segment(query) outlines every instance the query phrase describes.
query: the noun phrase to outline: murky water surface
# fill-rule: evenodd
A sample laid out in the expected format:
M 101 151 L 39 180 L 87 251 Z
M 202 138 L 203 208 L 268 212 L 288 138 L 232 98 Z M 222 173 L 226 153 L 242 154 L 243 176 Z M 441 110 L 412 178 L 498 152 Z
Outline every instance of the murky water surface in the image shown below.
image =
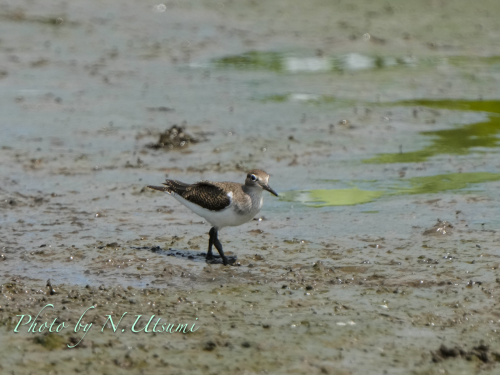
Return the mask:
M 475 4 L 461 0 L 453 2 L 410 3 L 364 2 L 311 2 L 172 1 L 164 4 L 100 1 L 32 4 L 28 1 L 7 1 L 0 5 L 0 228 L 1 239 L 0 369 L 7 373 L 185 373 L 250 374 L 257 373 L 358 374 L 447 374 L 497 373 L 500 354 L 498 306 L 500 149 L 500 62 L 498 1 Z M 237 259 L 233 268 L 205 262 L 209 225 L 168 196 L 144 187 L 171 178 L 193 183 L 202 179 L 243 182 L 246 169 L 262 168 L 271 174 L 270 184 L 281 196 L 266 195 L 263 209 L 256 219 L 242 226 L 222 230 L 219 236 L 226 252 Z M 27 333 L 27 325 L 14 334 L 19 314 L 35 314 L 48 303 L 55 305 L 39 317 L 74 325 L 88 306 L 96 306 L 83 321 L 95 324 L 78 349 L 67 349 L 67 343 L 77 343 L 82 334 L 69 329 L 57 333 Z M 200 330 L 189 334 L 131 333 L 132 317 L 143 314 L 177 322 L 196 322 Z M 125 331 L 101 330 L 109 314 L 117 319 L 126 311 Z

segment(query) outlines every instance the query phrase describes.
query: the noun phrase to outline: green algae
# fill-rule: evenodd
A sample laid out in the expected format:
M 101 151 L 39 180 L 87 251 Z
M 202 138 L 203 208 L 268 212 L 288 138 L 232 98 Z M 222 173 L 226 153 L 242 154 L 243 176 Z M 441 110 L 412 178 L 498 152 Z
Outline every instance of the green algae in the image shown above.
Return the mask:
M 413 57 L 405 56 L 398 56 L 394 57 L 390 56 L 370 55 L 355 53 L 333 56 L 315 56 L 292 53 L 269 51 L 249 51 L 244 53 L 236 55 L 231 55 L 218 58 L 212 60 L 212 66 L 219 68 L 225 68 L 245 70 L 264 70 L 272 72 L 301 73 L 315 73 L 319 72 L 340 73 L 347 71 L 377 70 L 402 66 L 413 66 L 418 63 Z
M 483 57 L 479 56 L 421 57 L 417 58 L 411 55 L 387 56 L 372 54 L 351 53 L 327 56 L 319 55 L 309 55 L 296 51 L 291 52 L 263 51 L 252 50 L 239 54 L 225 56 L 211 60 L 213 67 L 247 70 L 264 70 L 272 72 L 287 72 L 291 73 L 312 72 L 324 72 L 337 73 L 385 69 L 403 67 L 430 67 L 444 65 L 450 65 L 462 67 L 472 67 L 478 66 L 500 67 L 500 56 Z
M 260 101 L 265 103 L 266 102 L 272 102 L 279 103 L 286 102 L 290 100 L 290 95 L 288 94 L 276 94 L 278 95 L 273 95 L 267 96 L 261 99 Z
M 425 136 L 433 137 L 430 145 L 421 150 L 404 153 L 384 153 L 363 161 L 365 163 L 372 163 L 376 164 L 387 163 L 401 163 L 422 162 L 434 156 L 445 154 L 450 155 L 465 155 L 471 153 L 473 148 L 493 148 L 498 147 L 498 135 L 500 131 L 500 101 L 496 100 L 482 101 L 446 100 L 411 100 L 391 103 L 391 106 L 395 105 L 412 106 L 422 106 L 434 108 L 454 110 L 484 112 L 489 113 L 488 120 L 466 125 L 458 128 L 434 131 L 428 131 L 419 133 Z
M 47 349 L 50 350 L 60 349 L 64 349 L 65 347 L 66 342 L 64 337 L 59 335 L 55 333 L 48 333 L 48 334 L 37 336 L 34 338 L 34 342 L 41 345 Z
M 500 56 L 492 55 L 494 56 L 451 56 L 446 60 L 451 64 L 457 66 L 464 66 L 468 67 L 474 64 L 485 65 L 496 67 L 498 66 L 500 69 Z
M 355 186 L 349 189 L 322 189 L 303 191 L 292 191 L 283 193 L 283 200 L 288 201 L 299 202 L 312 207 L 337 206 L 346 206 L 363 204 L 371 202 L 383 197 L 387 197 L 403 195 L 432 194 L 468 188 L 473 184 L 477 184 L 495 181 L 500 181 L 500 173 L 478 172 L 472 173 L 455 173 L 399 179 L 391 185 L 384 187 L 385 181 L 368 181 L 384 190 L 362 190 Z M 366 185 L 366 181 L 358 181 L 353 184 Z M 365 213 L 371 213 L 374 211 L 365 211 Z
M 475 184 L 496 181 L 500 181 L 500 174 L 496 173 L 480 172 L 474 172 L 470 173 L 458 173 L 444 174 L 432 176 L 416 177 L 405 179 L 401 179 L 396 187 L 392 188 L 393 192 L 390 192 L 386 195 L 403 195 L 426 194 L 432 194 L 452 190 L 457 190 L 466 188 L 473 184 Z
M 495 113 L 500 114 L 500 100 L 480 100 L 476 101 L 460 100 L 431 100 L 423 99 L 421 100 L 412 100 L 402 101 L 391 103 L 391 105 L 414 106 L 422 106 L 443 109 L 455 110 L 470 111 L 475 111 Z
M 293 102 L 300 102 L 306 104 L 312 104 L 316 105 L 323 104 L 335 104 L 344 107 L 348 106 L 355 105 L 355 101 L 339 99 L 333 96 L 325 95 L 319 95 L 303 93 L 291 93 L 287 94 L 279 94 L 266 96 L 260 99 L 256 99 L 263 103 L 274 102 L 274 103 Z
M 499 146 L 500 121 L 500 100 L 481 100 L 477 101 L 457 100 L 411 100 L 388 103 L 384 106 L 416 106 L 459 111 L 483 112 L 487 114 L 486 120 L 450 129 L 420 132 L 420 134 L 431 139 L 430 144 L 420 150 L 409 152 L 385 153 L 379 154 L 371 158 L 363 160 L 363 163 L 375 164 L 394 163 L 410 163 L 423 162 L 436 155 L 466 155 L 478 149 L 491 149 Z M 301 94 L 289 94 L 270 95 L 260 100 L 264 102 L 289 102 L 294 101 L 306 104 L 335 104 L 341 106 L 354 105 L 354 102 L 340 99 L 327 95 Z
M 362 190 L 356 187 L 349 189 L 335 189 L 331 190 L 323 189 L 304 191 L 295 191 L 285 192 L 282 199 L 286 201 L 297 201 L 313 207 L 336 206 L 343 206 L 356 205 L 370 202 L 377 199 L 383 195 L 384 191 L 378 191 Z
M 233 68 L 247 70 L 265 70 L 279 72 L 283 70 L 283 63 L 282 54 L 275 52 L 250 51 L 242 54 L 227 56 L 213 60 L 215 67 L 222 68 Z

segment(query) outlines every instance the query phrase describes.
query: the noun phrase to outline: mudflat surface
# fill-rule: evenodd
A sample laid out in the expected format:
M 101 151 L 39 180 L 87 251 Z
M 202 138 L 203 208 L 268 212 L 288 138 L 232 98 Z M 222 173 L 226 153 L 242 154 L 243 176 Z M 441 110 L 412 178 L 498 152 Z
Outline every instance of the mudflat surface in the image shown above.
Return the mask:
M 354 3 L 346 1 L 173 1 L 162 4 L 131 1 L 35 2 L 11 0 L 0 3 L 0 333 L 0 371 L 9 374 L 125 373 L 220 374 L 492 374 L 500 372 L 499 241 L 500 23 L 498 1 L 363 1 Z M 227 254 L 237 258 L 235 267 L 205 262 L 209 225 L 169 196 L 144 188 L 170 178 L 192 183 L 201 179 L 243 182 L 246 170 L 259 167 L 271 174 L 270 184 L 281 196 L 266 195 L 257 219 L 239 227 L 223 229 L 219 236 Z M 183 128 L 183 134 L 164 133 L 174 125 Z

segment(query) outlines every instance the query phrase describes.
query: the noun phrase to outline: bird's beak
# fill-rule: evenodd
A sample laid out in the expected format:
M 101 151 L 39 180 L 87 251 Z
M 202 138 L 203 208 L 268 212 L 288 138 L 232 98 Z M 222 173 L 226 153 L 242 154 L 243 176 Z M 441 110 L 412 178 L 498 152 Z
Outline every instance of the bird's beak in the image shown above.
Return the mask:
M 278 196 L 278 195 L 270 186 L 266 184 L 263 184 L 261 185 L 263 189 L 268 191 L 272 194 L 276 196 Z

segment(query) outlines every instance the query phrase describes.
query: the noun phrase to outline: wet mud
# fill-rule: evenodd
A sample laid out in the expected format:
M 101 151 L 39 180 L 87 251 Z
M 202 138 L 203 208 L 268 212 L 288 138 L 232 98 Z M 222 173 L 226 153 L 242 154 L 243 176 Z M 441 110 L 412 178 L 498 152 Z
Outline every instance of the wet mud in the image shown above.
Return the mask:
M 116 373 L 153 374 L 443 374 L 498 373 L 500 346 L 499 158 L 500 38 L 499 2 L 408 2 L 322 2 L 170 1 L 163 4 L 99 1 L 36 4 L 9 0 L 0 5 L 0 290 L 0 372 L 19 374 Z M 175 200 L 145 188 L 167 178 L 190 182 L 207 180 L 243 182 L 247 169 L 264 168 L 280 197 L 265 194 L 263 208 L 255 220 L 239 227 L 222 229 L 219 237 L 233 266 L 205 260 L 210 226 Z

